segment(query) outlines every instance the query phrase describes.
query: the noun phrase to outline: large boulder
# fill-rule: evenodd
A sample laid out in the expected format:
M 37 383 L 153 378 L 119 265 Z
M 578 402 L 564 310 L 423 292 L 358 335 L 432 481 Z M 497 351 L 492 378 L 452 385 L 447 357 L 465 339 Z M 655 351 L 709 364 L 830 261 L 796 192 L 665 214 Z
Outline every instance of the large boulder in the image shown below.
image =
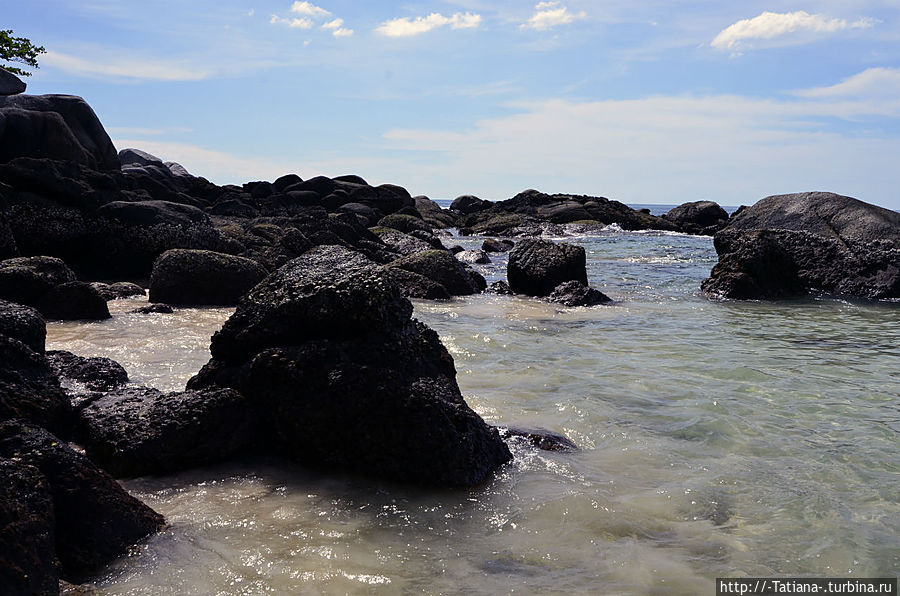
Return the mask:
M 581 306 L 586 307 L 593 306 L 610 302 L 612 300 L 600 291 L 583 284 L 579 281 L 569 281 L 563 283 L 556 287 L 552 293 L 547 297 L 549 301 L 569 307 L 576 307 Z
M 0 459 L 0 595 L 44 595 L 57 594 L 59 590 L 58 580 L 59 574 L 58 564 L 55 553 L 54 535 L 55 517 L 49 487 L 45 478 L 36 468 L 19 461 Z
M 0 423 L 0 457 L 16 460 L 37 468 L 47 481 L 55 515 L 55 536 L 56 552 L 61 565 L 61 578 L 77 583 L 94 574 L 114 559 L 125 554 L 130 547 L 148 535 L 161 529 L 165 523 L 164 518 L 127 493 L 111 476 L 99 469 L 85 456 L 73 450 L 63 441 L 38 426 L 19 421 Z
M 0 96 L 6 96 L 24 93 L 27 87 L 26 83 L 10 72 L 0 67 Z
M 82 98 L 68 95 L 14 95 L 0 97 L 0 164 L 22 156 L 72 161 L 97 170 L 118 170 L 120 166 L 116 150 L 108 135 L 94 112 Z
M 0 300 L 0 333 L 23 343 L 38 354 L 45 352 L 46 325 L 39 312 L 34 308 L 11 302 Z
M 476 294 L 481 292 L 485 289 L 487 284 L 482 276 L 458 260 L 453 254 L 446 250 L 430 250 L 406 256 L 391 263 L 386 267 L 400 269 L 421 275 L 445 287 L 448 293 L 455 296 Z
M 411 318 L 412 306 L 380 268 L 357 252 L 338 246 L 319 246 L 294 259 L 251 290 L 212 341 L 212 359 L 188 385 L 192 389 L 217 385 L 233 387 L 246 395 L 262 417 L 263 429 L 289 457 L 316 467 L 351 471 L 381 478 L 438 486 L 474 486 L 511 457 L 499 435 L 465 404 L 455 380 L 454 362 L 433 331 Z
M 142 150 L 131 148 L 125 148 L 118 152 L 118 157 L 123 168 L 129 165 L 165 167 L 163 161 L 159 158 Z
M 163 393 L 154 388 L 120 388 L 92 402 L 79 412 L 77 436 L 91 459 L 114 476 L 127 477 L 169 473 L 222 460 L 245 450 L 254 442 L 256 429 L 254 413 L 243 396 L 232 389 L 207 390 Z
M 493 203 L 471 195 L 463 195 L 456 198 L 450 205 L 449 209 L 462 215 L 470 215 L 470 214 L 485 210 L 493 205 Z
M 813 192 L 771 196 L 742 211 L 713 240 L 720 260 L 702 285 L 703 291 L 715 297 L 739 299 L 780 299 L 816 292 L 873 299 L 900 298 L 900 214 L 847 197 L 830 193 Z
M 709 201 L 697 201 L 682 204 L 672 209 L 662 217 L 667 220 L 679 226 L 683 232 L 691 234 L 713 235 L 727 224 L 729 216 L 727 212 L 715 202 Z
M 69 267 L 60 259 L 53 257 L 37 256 L 35 257 L 17 257 L 0 262 L 0 298 L 31 306 L 37 306 L 44 295 L 59 285 L 75 281 L 75 275 Z
M 102 320 L 111 318 L 106 300 L 97 289 L 87 283 L 75 281 L 56 286 L 42 296 L 38 303 L 37 308 L 45 318 L 55 320 Z
M 416 210 L 421 214 L 424 221 L 430 226 L 435 229 L 439 229 L 455 227 L 457 223 L 457 218 L 456 214 L 448 210 L 444 210 L 434 201 L 424 196 L 415 196 L 414 198 Z
M 178 305 L 235 305 L 241 297 L 267 275 L 267 271 L 256 262 L 246 258 L 203 250 L 174 249 L 166 252 L 160 256 L 154 264 L 150 285 L 150 301 Z
M 51 350 L 46 353 L 48 364 L 60 380 L 63 387 L 68 390 L 84 387 L 87 391 L 98 392 L 110 391 L 128 383 L 129 379 L 126 370 L 118 363 L 110 358 L 100 357 L 83 357 L 64 350 Z
M 588 286 L 586 270 L 586 255 L 583 247 L 562 243 L 556 244 L 547 240 L 527 238 L 519 241 L 510 253 L 507 272 L 509 286 L 513 292 L 534 296 L 549 296 L 559 284 L 569 281 L 579 281 L 583 286 Z
M 69 402 L 44 355 L 33 350 L 27 345 L 6 335 L 0 334 L 0 421 L 21 418 L 32 421 L 47 428 L 57 431 L 65 429 L 69 421 Z

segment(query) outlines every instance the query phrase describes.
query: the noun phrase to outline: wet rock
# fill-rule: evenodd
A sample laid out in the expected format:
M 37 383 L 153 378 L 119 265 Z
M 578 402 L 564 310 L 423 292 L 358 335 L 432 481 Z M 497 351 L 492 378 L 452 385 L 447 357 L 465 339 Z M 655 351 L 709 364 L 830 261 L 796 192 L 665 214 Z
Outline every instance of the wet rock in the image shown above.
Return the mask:
M 556 244 L 548 240 L 532 239 L 522 239 L 510 253 L 507 274 L 509 285 L 513 292 L 534 296 L 549 296 L 557 286 L 568 281 L 577 281 L 587 287 L 586 262 L 585 250 L 581 247 L 564 243 Z
M 432 246 L 426 242 L 408 234 L 401 232 L 392 228 L 380 227 L 375 227 L 370 230 L 394 252 L 401 256 L 406 256 L 430 250 L 432 250 Z
M 0 96 L 16 95 L 26 92 L 27 84 L 12 73 L 0 67 Z
M 165 522 L 160 515 L 124 491 L 112 477 L 99 469 L 86 457 L 74 451 L 64 442 L 38 426 L 18 421 L 0 423 L 0 457 L 17 460 L 37 468 L 47 481 L 55 515 L 55 532 L 56 552 L 61 565 L 60 576 L 64 579 L 77 582 L 96 573 L 112 560 L 126 553 L 131 546 L 148 535 L 161 529 Z
M 383 217 L 383 214 L 364 204 L 351 202 L 342 205 L 337 209 L 340 212 L 352 213 L 359 217 L 365 226 L 372 226 Z
M 462 246 L 458 245 L 455 245 L 449 248 L 449 249 L 451 253 L 455 255 L 464 251 L 465 250 Z
M 416 273 L 443 285 L 450 294 L 456 296 L 480 293 L 487 286 L 484 278 L 468 269 L 447 250 L 430 250 L 399 259 L 389 264 L 388 268 L 397 268 Z
M 678 225 L 683 232 L 694 234 L 712 235 L 724 227 L 728 222 L 728 213 L 716 203 L 711 201 L 699 201 L 685 203 L 672 209 L 662 217 Z
M 256 439 L 255 414 L 242 395 L 231 389 L 191 391 L 167 393 L 148 388 L 122 388 L 106 394 L 79 411 L 78 436 L 89 457 L 116 477 L 130 477 L 154 474 L 164 474 L 224 460 L 249 448 Z
M 150 285 L 150 301 L 179 305 L 234 305 L 249 290 L 267 275 L 266 270 L 256 262 L 246 258 L 209 251 L 174 249 L 162 254 L 154 265 Z
M 45 351 L 46 324 L 38 311 L 33 308 L 4 300 L 0 300 L 0 333 L 25 344 L 32 350 L 40 354 Z
M 578 446 L 564 435 L 543 429 L 523 429 L 499 427 L 498 429 L 502 438 L 512 443 L 524 443 L 531 446 L 546 451 L 567 452 L 578 451 Z
M 135 309 L 130 312 L 140 314 L 171 314 L 175 311 L 171 306 L 164 304 L 157 303 Z
M 447 210 L 442 209 L 436 202 L 424 196 L 418 196 L 413 198 L 415 202 L 415 208 L 421 215 L 426 224 L 435 229 L 451 228 L 456 226 L 457 219 L 455 214 Z
M 52 257 L 40 256 L 36 257 L 18 257 L 0 262 L 0 298 L 30 306 L 36 306 L 42 297 L 52 289 L 62 284 L 75 281 L 75 275 L 69 267 L 60 259 Z
M 390 280 L 397 285 L 403 295 L 409 298 L 425 299 L 432 300 L 450 299 L 451 296 L 447 289 L 442 285 L 425 276 L 398 268 L 385 268 L 385 272 Z
M 73 281 L 56 286 L 42 296 L 38 302 L 37 307 L 45 318 L 55 320 L 102 320 L 111 318 L 106 301 L 96 289 L 89 284 L 84 282 Z
M 0 421 L 18 418 L 29 420 L 55 431 L 63 431 L 67 428 L 69 412 L 69 403 L 60 386 L 58 379 L 49 366 L 44 355 L 36 352 L 24 343 L 0 333 Z
M 593 306 L 606 303 L 611 302 L 610 298 L 598 290 L 587 286 L 578 281 L 568 281 L 557 286 L 547 299 L 551 302 L 557 303 L 568 307 L 589 306 Z
M 455 254 L 456 258 L 462 262 L 472 264 L 487 264 L 491 263 L 491 260 L 483 250 L 468 250 Z
M 495 281 L 489 285 L 485 291 L 485 293 L 497 295 L 514 295 L 514 292 L 510 288 L 506 281 Z
M 507 252 L 513 248 L 515 244 L 513 241 L 505 239 L 499 239 L 489 238 L 484 240 L 481 249 L 486 252 L 502 253 Z
M 780 299 L 816 292 L 873 299 L 900 298 L 900 214 L 850 198 L 830 193 L 800 193 L 768 197 L 734 217 L 726 228 L 715 235 L 714 244 L 720 260 L 702 286 L 703 291 L 715 297 L 739 299 Z
M 7 595 L 44 595 L 57 593 L 59 571 L 55 551 L 54 531 L 55 519 L 49 487 L 45 478 L 37 469 L 24 463 L 0 458 L 0 593 Z
M 412 306 L 380 268 L 360 254 L 339 246 L 322 246 L 313 249 L 279 269 L 250 292 L 211 343 L 212 359 L 189 384 L 190 389 L 225 384 L 246 394 L 263 419 L 263 429 L 286 455 L 312 466 L 356 472 L 376 477 L 412 483 L 445 486 L 472 486 L 484 480 L 491 471 L 512 457 L 494 429 L 485 424 L 465 403 L 456 384 L 454 362 L 433 331 L 411 319 Z
M 451 204 L 449 209 L 463 215 L 467 215 L 485 210 L 494 204 L 490 202 L 471 195 L 463 195 L 456 198 Z
M 129 282 L 116 282 L 108 286 L 108 295 L 112 295 L 114 299 L 125 298 L 137 296 L 145 296 L 146 292 L 144 288 L 137 284 Z
M 46 353 L 48 363 L 53 371 L 59 377 L 64 389 L 68 383 L 74 382 L 83 386 L 88 390 L 100 392 L 109 391 L 128 383 L 129 379 L 126 370 L 119 364 L 111 359 L 103 357 L 81 357 L 67 351 L 55 350 Z
M 391 228 L 405 233 L 409 233 L 415 230 L 419 230 L 428 232 L 432 231 L 430 226 L 422 220 L 409 215 L 396 214 L 392 214 L 380 219 L 377 226 Z

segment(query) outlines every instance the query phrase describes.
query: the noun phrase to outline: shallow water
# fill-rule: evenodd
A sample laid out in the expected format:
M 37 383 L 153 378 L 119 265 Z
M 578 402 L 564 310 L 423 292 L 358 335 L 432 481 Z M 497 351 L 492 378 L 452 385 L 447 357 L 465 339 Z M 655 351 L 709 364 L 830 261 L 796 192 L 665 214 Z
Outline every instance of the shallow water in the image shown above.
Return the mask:
M 567 435 L 582 449 L 574 454 L 522 451 L 485 486 L 470 491 L 432 492 L 347 477 L 323 477 L 279 460 L 250 460 L 166 477 L 126 480 L 127 488 L 169 518 L 171 527 L 110 568 L 97 582 L 103 594 L 424 593 L 711 594 L 716 576 L 789 575 L 893 576 L 900 572 L 900 312 L 897 304 L 854 303 L 831 299 L 775 303 L 711 302 L 696 290 L 716 260 L 710 238 L 610 231 L 578 240 L 588 251 L 589 280 L 617 302 L 609 306 L 565 310 L 539 301 L 486 295 L 444 302 L 416 302 L 416 315 L 437 330 L 455 358 L 460 385 L 469 403 L 491 423 L 547 428 Z M 48 325 L 48 346 L 118 359 L 137 382 L 178 390 L 207 359 L 208 338 L 230 314 L 227 309 L 185 309 L 170 315 L 119 315 L 105 323 Z M 504 277 L 505 257 L 483 268 L 489 281 Z M 117 313 L 135 308 L 139 300 L 111 302 Z M 480 239 L 456 238 L 464 247 L 478 246 Z

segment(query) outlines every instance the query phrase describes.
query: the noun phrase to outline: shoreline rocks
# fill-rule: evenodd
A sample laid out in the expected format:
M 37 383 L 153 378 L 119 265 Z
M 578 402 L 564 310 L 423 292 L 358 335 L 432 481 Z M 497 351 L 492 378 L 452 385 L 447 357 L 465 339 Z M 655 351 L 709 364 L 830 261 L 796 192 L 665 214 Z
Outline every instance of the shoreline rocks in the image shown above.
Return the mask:
M 240 298 L 267 275 L 266 270 L 258 263 L 246 258 L 203 250 L 174 249 L 165 252 L 155 262 L 152 270 L 149 295 L 150 301 L 182 306 L 197 305 L 214 305 L 227 306 L 236 305 Z
M 547 240 L 537 239 L 521 239 L 510 252 L 507 273 L 509 287 L 513 292 L 533 296 L 549 296 L 558 285 L 569 281 L 576 281 L 587 286 L 586 263 L 586 255 L 583 247 L 562 243 L 557 244 Z

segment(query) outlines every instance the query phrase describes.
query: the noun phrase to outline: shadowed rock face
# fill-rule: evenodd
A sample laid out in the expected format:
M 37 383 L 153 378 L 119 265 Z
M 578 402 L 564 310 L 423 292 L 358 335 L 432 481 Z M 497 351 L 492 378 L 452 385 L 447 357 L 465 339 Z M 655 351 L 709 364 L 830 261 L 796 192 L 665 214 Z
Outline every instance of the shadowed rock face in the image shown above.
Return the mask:
M 10 72 L 0 67 L 0 96 L 6 96 L 24 93 L 27 87 L 26 83 Z
M 684 232 L 694 234 L 712 235 L 727 224 L 729 217 L 727 212 L 715 202 L 709 201 L 687 202 L 672 209 L 663 217 L 677 225 Z
M 0 334 L 7 336 L 22 342 L 35 352 L 43 353 L 45 349 L 46 331 L 46 325 L 43 319 L 36 309 L 16 303 L 0 300 Z
M 154 264 L 150 287 L 150 301 L 167 303 L 177 305 L 235 305 L 242 296 L 266 276 L 267 272 L 261 265 L 249 259 L 210 251 L 198 250 L 175 249 L 163 253 Z
M 728 226 L 714 237 L 719 261 L 701 288 L 711 296 L 738 299 L 779 299 L 817 292 L 876 299 L 900 297 L 900 214 L 850 198 L 830 193 L 800 193 L 768 197 L 737 215 Z
M 18 418 L 29 420 L 58 432 L 68 425 L 69 403 L 45 357 L 18 340 L 0 334 L 0 421 Z
M 465 404 L 456 384 L 454 362 L 433 331 L 411 318 L 412 306 L 381 268 L 356 252 L 337 246 L 321 246 L 288 263 L 253 289 L 240 303 L 236 312 L 212 339 L 212 359 L 188 385 L 192 389 L 216 385 L 234 387 L 247 396 L 262 419 L 263 433 L 272 438 L 284 454 L 312 466 L 352 471 L 380 478 L 439 486 L 472 486 L 484 480 L 491 471 L 511 458 L 499 435 Z
M 569 281 L 577 281 L 587 287 L 586 257 L 584 248 L 564 243 L 556 244 L 550 241 L 530 238 L 519 241 L 510 253 L 507 273 L 509 285 L 513 292 L 534 296 L 549 296 L 559 284 Z

